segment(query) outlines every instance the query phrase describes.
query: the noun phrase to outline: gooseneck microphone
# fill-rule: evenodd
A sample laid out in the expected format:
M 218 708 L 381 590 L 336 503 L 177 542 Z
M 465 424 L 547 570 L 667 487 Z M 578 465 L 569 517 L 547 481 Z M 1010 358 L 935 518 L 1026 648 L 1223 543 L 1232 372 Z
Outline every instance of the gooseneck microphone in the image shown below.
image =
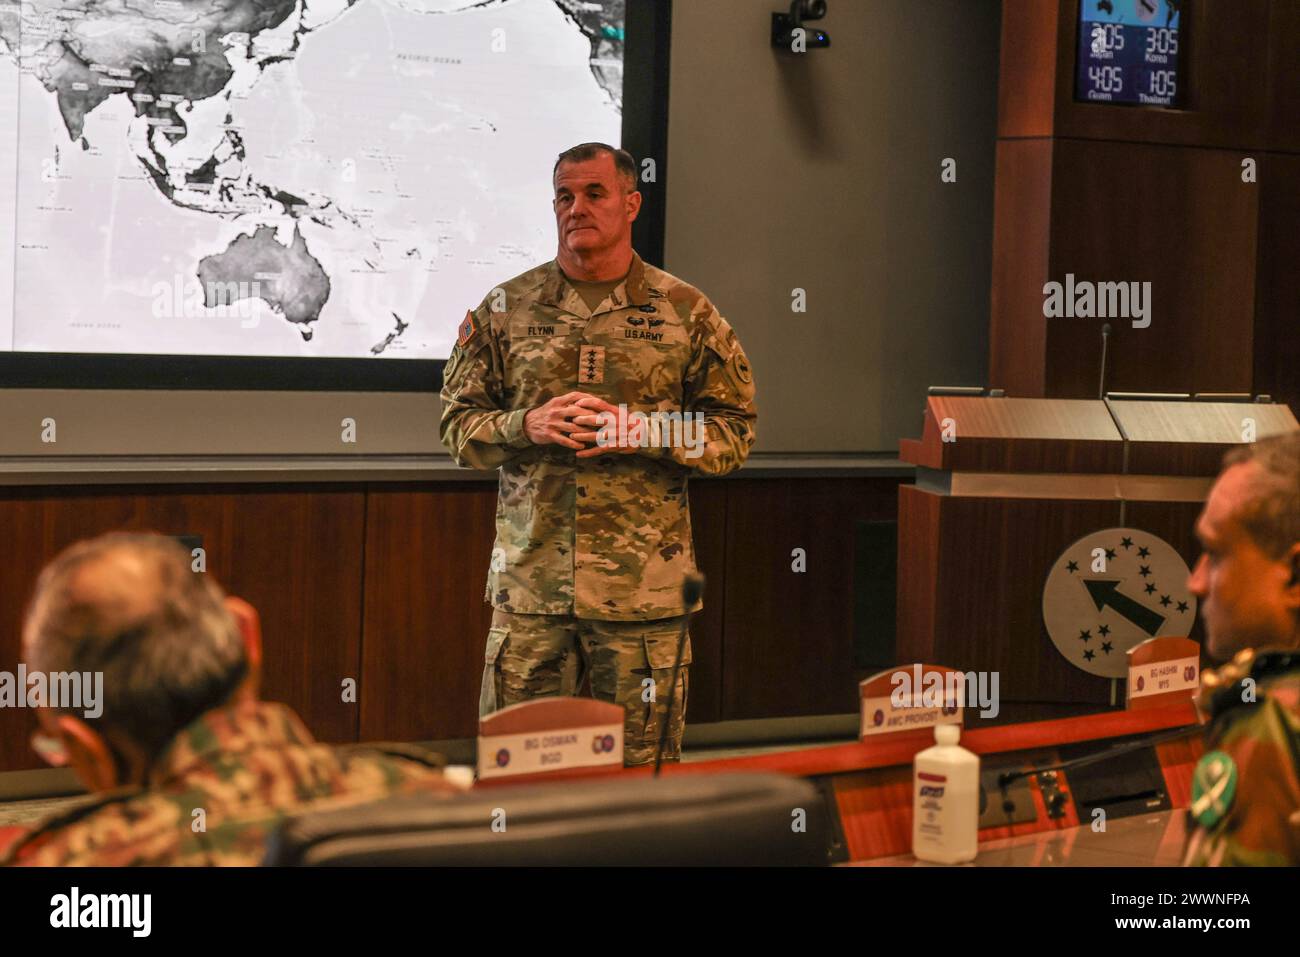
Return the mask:
M 1106 322 L 1101 329 L 1102 341 L 1102 348 L 1100 368 L 1099 395 L 1099 399 L 1105 399 L 1105 389 L 1108 347 L 1108 340 L 1112 330 L 1110 324 Z
M 685 575 L 682 587 L 683 609 L 682 622 L 670 682 L 668 703 L 661 726 L 656 748 L 653 775 L 659 777 L 662 758 L 668 731 L 671 725 L 675 701 L 675 691 L 688 633 L 688 627 L 691 607 L 702 597 L 705 580 L 703 576 L 697 573 Z
M 1199 725 L 1178 728 L 1168 732 L 1146 736 L 1138 740 L 1112 746 L 1106 750 L 1077 758 L 1041 766 L 1030 766 L 1000 773 L 997 779 L 998 787 L 1004 791 L 1009 785 L 1017 780 L 1048 772 L 1067 770 L 1109 760 L 1135 751 L 1198 734 L 1205 730 Z

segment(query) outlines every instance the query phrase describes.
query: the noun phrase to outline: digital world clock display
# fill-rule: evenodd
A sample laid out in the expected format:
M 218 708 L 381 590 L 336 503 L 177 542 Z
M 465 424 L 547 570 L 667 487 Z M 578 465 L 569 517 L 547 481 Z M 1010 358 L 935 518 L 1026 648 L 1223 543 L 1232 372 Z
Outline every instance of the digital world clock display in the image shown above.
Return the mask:
M 1088 102 L 1172 108 L 1181 106 L 1183 91 L 1180 57 L 1184 39 L 1182 28 L 1188 0 L 1080 0 L 1076 86 L 1076 100 Z

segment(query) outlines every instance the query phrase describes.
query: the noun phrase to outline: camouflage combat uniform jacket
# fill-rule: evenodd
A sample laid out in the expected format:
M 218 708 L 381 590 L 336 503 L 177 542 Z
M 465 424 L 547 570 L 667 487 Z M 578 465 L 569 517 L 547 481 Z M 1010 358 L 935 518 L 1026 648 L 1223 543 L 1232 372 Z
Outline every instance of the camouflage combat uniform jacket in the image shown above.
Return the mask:
M 258 865 L 263 858 L 267 838 L 285 817 L 307 810 L 321 810 L 379 799 L 394 793 L 425 792 L 453 793 L 455 789 L 441 776 L 439 756 L 393 745 L 400 757 L 377 748 L 338 749 L 315 742 L 292 710 L 277 704 L 247 702 L 210 711 L 181 732 L 156 763 L 146 789 L 123 789 L 99 795 L 88 804 L 47 819 L 8 847 L 0 864 L 45 866 L 200 865 Z
M 467 316 L 443 376 L 441 436 L 455 461 L 465 468 L 500 469 L 495 543 L 484 599 L 505 612 L 625 621 L 665 618 L 683 614 L 681 586 L 684 575 L 695 570 L 687 493 L 688 474 L 722 475 L 742 466 L 754 441 L 757 417 L 751 368 L 732 328 L 700 291 L 634 256 L 629 274 L 593 313 L 553 260 L 508 281 Z M 694 447 L 646 447 L 631 455 L 613 452 L 583 460 L 559 445 L 534 446 L 523 432 L 525 412 L 570 390 L 588 392 L 631 412 L 702 413 L 705 440 Z
M 1205 672 L 1198 704 L 1209 717 L 1205 753 L 1195 769 L 1189 813 L 1191 833 L 1185 863 L 1189 865 L 1300 865 L 1300 652 L 1245 652 L 1216 672 Z

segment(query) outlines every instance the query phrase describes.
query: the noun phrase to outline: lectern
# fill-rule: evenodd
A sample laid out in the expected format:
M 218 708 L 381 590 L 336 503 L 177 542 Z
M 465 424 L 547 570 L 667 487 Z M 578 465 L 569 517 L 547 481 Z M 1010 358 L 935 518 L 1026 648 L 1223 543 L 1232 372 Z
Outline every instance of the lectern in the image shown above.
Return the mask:
M 918 467 L 916 484 L 899 488 L 897 660 L 942 661 L 962 671 L 999 671 L 1004 718 L 1036 718 L 1123 706 L 1124 653 L 1140 640 L 1173 635 L 1201 640 L 1194 598 L 1186 593 L 1186 572 L 1200 553 L 1192 528 L 1227 448 L 1299 427 L 1289 407 L 1265 402 L 1111 397 L 1095 400 L 932 395 L 927 400 L 921 439 L 900 442 L 900 457 Z

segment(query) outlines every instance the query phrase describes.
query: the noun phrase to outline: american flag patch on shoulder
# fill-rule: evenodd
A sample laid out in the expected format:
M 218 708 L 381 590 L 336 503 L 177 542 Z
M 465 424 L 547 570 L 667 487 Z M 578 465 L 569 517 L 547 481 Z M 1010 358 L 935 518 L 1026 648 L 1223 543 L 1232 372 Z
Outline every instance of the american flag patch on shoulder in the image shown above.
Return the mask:
M 458 342 L 462 347 L 469 342 L 474 336 L 478 330 L 472 311 L 467 311 L 465 319 L 459 327 L 458 332 Z

